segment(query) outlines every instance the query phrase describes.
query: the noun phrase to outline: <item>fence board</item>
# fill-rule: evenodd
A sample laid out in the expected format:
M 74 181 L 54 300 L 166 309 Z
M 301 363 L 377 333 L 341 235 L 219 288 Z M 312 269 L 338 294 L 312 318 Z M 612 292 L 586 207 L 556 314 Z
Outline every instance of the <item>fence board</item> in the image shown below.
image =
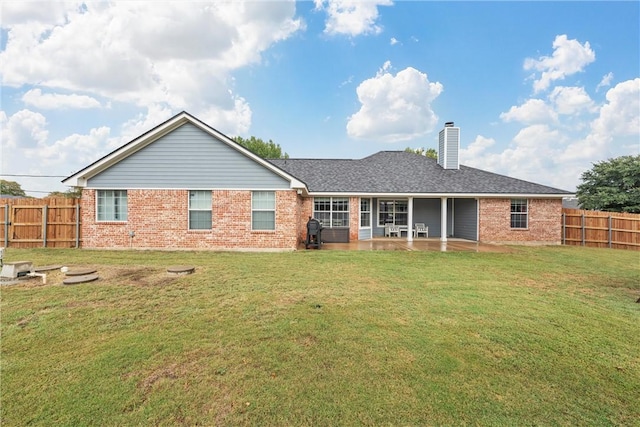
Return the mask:
M 576 245 L 596 247 L 640 250 L 640 214 L 593 211 L 563 208 L 563 243 L 569 245 Z
M 0 199 L 0 237 L 2 241 L 1 245 L 6 247 L 23 248 L 43 247 L 54 248 L 65 248 L 78 247 L 81 240 L 80 232 L 79 199 L 63 198 L 55 198 L 35 199 L 23 198 L 21 199 Z

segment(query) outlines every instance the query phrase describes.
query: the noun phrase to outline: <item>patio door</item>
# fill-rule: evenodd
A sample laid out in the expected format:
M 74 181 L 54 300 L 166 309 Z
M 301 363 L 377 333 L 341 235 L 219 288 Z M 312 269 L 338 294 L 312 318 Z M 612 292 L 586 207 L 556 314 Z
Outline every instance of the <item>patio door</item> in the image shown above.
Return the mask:
M 361 198 L 359 205 L 359 240 L 366 240 L 372 238 L 372 199 L 368 198 Z

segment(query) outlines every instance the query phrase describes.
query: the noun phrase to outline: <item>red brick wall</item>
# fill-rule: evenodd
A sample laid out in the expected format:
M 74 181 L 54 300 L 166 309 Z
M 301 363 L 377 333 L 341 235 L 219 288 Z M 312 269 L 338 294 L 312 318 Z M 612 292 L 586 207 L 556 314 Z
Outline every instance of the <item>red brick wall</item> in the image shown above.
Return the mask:
M 298 233 L 298 238 L 300 242 L 306 241 L 307 230 L 306 226 L 309 219 L 309 217 L 313 217 L 313 197 L 303 197 L 299 196 L 299 202 L 298 206 L 299 210 Z
M 359 205 L 360 197 L 349 197 L 349 237 L 350 241 L 357 241 L 359 237 L 358 231 L 359 229 Z M 314 198 L 310 197 L 304 198 L 300 196 L 300 204 L 301 220 L 298 228 L 300 241 L 305 241 L 306 237 L 306 225 L 309 217 L 313 217 L 313 210 L 314 206 L 313 202 Z
M 350 241 L 355 241 L 359 240 L 359 221 L 360 197 L 351 197 L 349 200 L 349 216 L 350 214 L 349 225 L 350 229 L 349 233 L 349 237 Z
M 298 196 L 294 190 L 276 191 L 276 229 L 272 231 L 251 231 L 251 191 L 241 190 L 214 190 L 212 196 L 213 226 L 211 230 L 188 230 L 188 190 L 128 190 L 128 219 L 125 223 L 115 222 L 96 222 L 96 190 L 84 190 L 82 197 L 82 217 L 83 247 L 88 248 L 190 249 L 215 249 L 219 250 L 260 249 L 294 250 L 297 246 L 297 226 L 299 218 Z M 132 240 L 129 235 L 130 230 L 136 234 Z
M 514 243 L 561 244 L 561 225 L 562 199 L 530 199 L 528 204 L 529 212 L 528 229 L 511 229 L 510 224 L 510 207 L 511 199 L 479 199 L 479 238 L 481 242 Z

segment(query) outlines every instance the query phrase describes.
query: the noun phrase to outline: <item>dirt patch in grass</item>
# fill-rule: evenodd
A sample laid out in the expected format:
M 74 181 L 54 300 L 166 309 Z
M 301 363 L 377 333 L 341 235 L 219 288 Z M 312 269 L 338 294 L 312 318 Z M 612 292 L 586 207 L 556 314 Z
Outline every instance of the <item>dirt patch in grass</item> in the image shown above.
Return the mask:
M 175 281 L 177 277 L 166 272 L 166 269 L 140 266 L 142 267 L 109 268 L 104 274 L 105 279 L 112 279 L 119 284 L 124 284 L 138 286 L 161 286 L 169 284 Z

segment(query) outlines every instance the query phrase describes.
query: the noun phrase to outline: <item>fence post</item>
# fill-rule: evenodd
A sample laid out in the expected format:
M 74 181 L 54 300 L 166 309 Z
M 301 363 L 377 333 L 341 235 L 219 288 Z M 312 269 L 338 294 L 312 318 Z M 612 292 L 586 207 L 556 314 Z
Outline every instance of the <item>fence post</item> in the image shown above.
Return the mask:
M 43 247 L 46 248 L 47 246 L 47 225 L 48 209 L 48 205 L 44 205 L 42 212 L 43 219 L 43 223 L 42 225 L 43 229 L 42 233 L 43 239 Z
M 609 227 L 608 234 L 608 242 L 609 248 L 612 248 L 612 217 L 610 214 L 608 217 L 608 229 Z
M 581 216 L 581 242 L 582 246 L 585 246 L 585 241 L 586 237 L 585 232 L 585 217 L 584 212 Z
M 5 204 L 5 209 L 4 230 L 4 248 L 8 247 L 9 233 L 9 204 Z
M 566 215 L 563 211 L 562 216 L 562 245 L 566 245 Z
M 79 214 L 80 206 L 76 200 L 75 208 L 76 224 L 75 235 L 76 233 L 76 248 L 79 248 L 80 238 L 80 218 Z

